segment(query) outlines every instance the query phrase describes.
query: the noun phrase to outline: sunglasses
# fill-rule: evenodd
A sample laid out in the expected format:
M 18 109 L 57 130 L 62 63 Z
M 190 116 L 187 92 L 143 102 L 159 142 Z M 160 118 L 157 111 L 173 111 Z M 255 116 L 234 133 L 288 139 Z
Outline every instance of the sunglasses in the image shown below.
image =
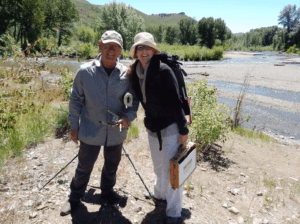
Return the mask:
M 137 46 L 137 50 L 140 51 L 145 50 L 143 49 L 149 50 L 152 48 L 149 46 Z

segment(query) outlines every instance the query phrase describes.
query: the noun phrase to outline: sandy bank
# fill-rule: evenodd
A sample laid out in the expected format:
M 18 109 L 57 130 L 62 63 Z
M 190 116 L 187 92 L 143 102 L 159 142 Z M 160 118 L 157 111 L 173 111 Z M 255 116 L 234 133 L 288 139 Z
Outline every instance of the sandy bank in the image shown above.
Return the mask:
M 206 78 L 209 80 L 217 80 L 221 81 L 239 83 L 243 83 L 246 75 L 250 77 L 250 85 L 255 86 L 259 86 L 267 88 L 283 90 L 287 91 L 300 92 L 300 67 L 293 65 L 280 66 L 268 65 L 213 65 L 209 67 L 202 67 L 184 68 L 189 75 L 189 78 L 194 79 L 200 79 L 204 77 L 199 74 L 202 72 L 206 72 L 210 75 Z

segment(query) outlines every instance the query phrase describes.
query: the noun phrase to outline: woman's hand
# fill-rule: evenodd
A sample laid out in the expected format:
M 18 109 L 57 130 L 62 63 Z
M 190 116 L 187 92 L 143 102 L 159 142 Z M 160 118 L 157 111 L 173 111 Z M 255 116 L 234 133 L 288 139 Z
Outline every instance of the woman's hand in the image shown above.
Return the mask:
M 186 147 L 188 136 L 189 135 L 180 135 L 178 143 L 183 145 L 183 147 Z

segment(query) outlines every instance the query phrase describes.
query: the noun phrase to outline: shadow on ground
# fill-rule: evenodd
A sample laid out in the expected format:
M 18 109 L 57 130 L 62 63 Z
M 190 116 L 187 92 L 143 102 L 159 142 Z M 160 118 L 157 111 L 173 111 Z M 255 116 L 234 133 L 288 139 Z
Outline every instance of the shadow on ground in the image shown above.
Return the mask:
M 167 205 L 166 201 L 161 201 L 156 205 L 154 210 L 146 215 L 141 224 L 162 224 L 164 219 L 166 216 L 166 209 Z M 189 219 L 191 216 L 191 212 L 187 209 L 183 208 L 181 213 L 183 221 L 184 220 Z
M 225 153 L 220 145 L 213 143 L 215 144 L 209 145 L 208 145 L 200 149 L 199 150 L 197 153 L 197 162 L 209 162 L 209 165 L 210 163 L 212 169 L 216 171 L 219 171 L 225 168 L 229 168 L 231 164 L 233 164 L 235 163 L 231 160 L 225 157 L 224 156 Z
M 84 204 L 81 203 L 71 214 L 73 224 L 131 224 L 132 222 L 122 215 L 118 208 L 118 206 L 110 204 L 101 197 L 101 194 L 95 194 L 96 189 L 90 189 L 85 195 L 82 199 L 83 202 L 87 203 L 100 205 L 99 211 L 95 212 L 89 212 Z M 167 204 L 166 201 L 162 201 L 157 203 L 154 210 L 147 214 L 143 220 L 141 224 L 162 224 L 165 217 L 166 217 L 165 213 Z M 182 216 L 183 220 L 191 218 L 191 212 L 187 209 L 183 208 L 182 212 Z M 123 197 L 122 202 L 118 205 L 121 207 L 125 207 L 127 204 L 127 197 Z
M 81 205 L 75 209 L 71 214 L 72 218 L 72 223 L 75 224 L 111 224 L 115 223 L 120 224 L 130 224 L 131 222 L 126 218 L 121 213 L 116 205 L 109 204 L 107 201 L 103 200 L 100 194 L 94 194 L 95 190 L 96 189 L 90 189 L 88 193 L 83 197 L 82 201 L 86 203 L 96 204 L 100 205 L 99 211 L 95 212 L 89 212 L 84 204 L 79 204 Z M 125 196 L 120 204 L 121 207 L 126 206 L 127 202 L 127 198 Z

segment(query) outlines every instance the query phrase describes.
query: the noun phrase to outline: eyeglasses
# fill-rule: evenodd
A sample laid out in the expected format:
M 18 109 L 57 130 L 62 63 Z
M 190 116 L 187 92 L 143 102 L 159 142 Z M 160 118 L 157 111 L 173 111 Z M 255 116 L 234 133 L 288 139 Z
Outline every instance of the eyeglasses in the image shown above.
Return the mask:
M 120 47 L 117 45 L 113 45 L 105 44 L 103 45 L 105 50 L 110 50 L 115 51 L 119 50 Z
M 140 51 L 145 50 L 143 49 L 149 50 L 152 48 L 149 46 L 137 46 L 137 50 Z

